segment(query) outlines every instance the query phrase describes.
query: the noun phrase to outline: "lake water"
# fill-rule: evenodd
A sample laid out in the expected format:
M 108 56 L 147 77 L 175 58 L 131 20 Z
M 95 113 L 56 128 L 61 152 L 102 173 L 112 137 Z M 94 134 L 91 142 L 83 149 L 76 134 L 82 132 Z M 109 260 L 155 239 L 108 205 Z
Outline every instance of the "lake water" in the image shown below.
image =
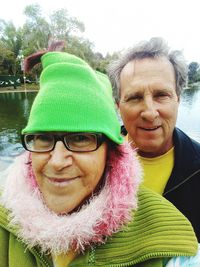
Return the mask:
M 33 92 L 24 93 L 18 92 L 9 92 L 7 93 L 0 93 L 0 171 L 12 161 L 14 157 L 22 151 L 22 147 L 20 143 L 20 134 L 21 130 L 26 124 L 29 114 L 32 103 L 37 93 Z
M 32 103 L 36 95 L 36 92 L 29 92 L 25 93 L 15 92 L 9 92 L 7 93 L 0 93 L 0 171 L 12 161 L 14 157 L 20 153 L 23 149 L 20 143 L 20 133 L 23 128 L 26 124 Z M 198 89 L 185 90 L 181 98 L 177 122 L 177 126 L 184 131 L 190 136 L 200 142 L 200 88 Z
M 177 122 L 177 126 L 185 132 L 191 137 L 196 140 L 200 142 L 200 88 L 196 88 L 196 89 L 185 90 L 181 98 L 178 116 Z

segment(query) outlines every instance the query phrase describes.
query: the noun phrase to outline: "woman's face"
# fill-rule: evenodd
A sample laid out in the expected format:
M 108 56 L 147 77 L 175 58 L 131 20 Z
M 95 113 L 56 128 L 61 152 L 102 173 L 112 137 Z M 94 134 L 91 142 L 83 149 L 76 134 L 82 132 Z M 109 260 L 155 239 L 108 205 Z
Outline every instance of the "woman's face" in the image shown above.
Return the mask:
M 56 145 L 53 151 L 40 153 L 32 152 L 32 164 L 37 183 L 45 202 L 49 209 L 58 214 L 68 213 L 79 207 L 95 190 L 101 179 L 105 168 L 107 155 L 107 144 L 104 142 L 96 151 L 90 152 L 74 152 L 67 150 L 61 141 L 57 141 Z

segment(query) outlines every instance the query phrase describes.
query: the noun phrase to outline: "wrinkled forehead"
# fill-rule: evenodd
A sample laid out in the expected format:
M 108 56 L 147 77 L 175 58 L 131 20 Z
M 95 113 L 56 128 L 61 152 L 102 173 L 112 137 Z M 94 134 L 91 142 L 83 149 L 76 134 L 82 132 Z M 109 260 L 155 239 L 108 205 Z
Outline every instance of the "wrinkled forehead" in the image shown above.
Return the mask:
M 154 84 L 161 84 L 162 86 L 160 87 L 172 88 L 170 89 L 176 90 L 176 83 L 175 72 L 173 66 L 169 60 L 167 58 L 163 57 L 158 57 L 160 58 L 152 58 L 136 59 L 131 61 L 126 64 L 122 70 L 120 77 L 120 86 L 122 91 L 126 86 L 131 87 L 139 87 L 154 86 Z
M 120 79 L 122 79 L 125 75 L 127 76 L 131 76 L 135 75 L 139 72 L 140 73 L 148 73 L 149 71 L 153 72 L 152 71 L 159 73 L 160 72 L 161 73 L 165 70 L 167 69 L 170 72 L 175 76 L 175 71 L 173 66 L 169 60 L 165 57 L 158 57 L 154 58 L 148 57 L 147 58 L 135 59 L 132 60 L 127 63 L 124 67 L 121 72 Z

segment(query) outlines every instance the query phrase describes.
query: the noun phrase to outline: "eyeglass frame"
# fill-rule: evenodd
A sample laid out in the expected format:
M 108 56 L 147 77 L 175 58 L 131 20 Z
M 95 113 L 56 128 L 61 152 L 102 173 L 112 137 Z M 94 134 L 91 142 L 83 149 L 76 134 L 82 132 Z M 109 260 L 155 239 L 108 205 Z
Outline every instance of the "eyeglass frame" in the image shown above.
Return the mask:
M 82 151 L 75 150 L 70 148 L 67 142 L 65 144 L 65 140 L 64 137 L 68 134 L 66 133 L 61 134 L 57 134 L 46 132 L 38 132 L 36 133 L 29 133 L 21 134 L 21 142 L 24 149 L 30 152 L 37 153 L 43 153 L 53 151 L 56 145 L 57 141 L 62 141 L 66 149 L 72 152 L 84 153 L 85 152 L 92 152 L 97 150 L 102 144 L 106 140 L 106 136 L 101 133 L 87 132 L 75 132 L 72 134 L 90 134 L 95 136 L 96 138 L 96 148 L 92 150 L 80 150 Z M 41 134 L 52 135 L 54 138 L 54 143 L 51 149 L 43 151 L 39 151 L 28 149 L 25 141 L 25 137 L 29 135 L 39 135 Z M 68 133 L 71 134 L 73 133 Z

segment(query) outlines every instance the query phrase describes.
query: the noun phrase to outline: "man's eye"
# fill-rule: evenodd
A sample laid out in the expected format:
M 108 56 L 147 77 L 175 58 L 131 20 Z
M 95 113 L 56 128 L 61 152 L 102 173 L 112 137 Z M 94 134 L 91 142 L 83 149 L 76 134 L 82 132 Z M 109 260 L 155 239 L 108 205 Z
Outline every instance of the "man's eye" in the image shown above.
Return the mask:
M 163 99 L 170 97 L 169 96 L 169 94 L 165 93 L 159 93 L 155 95 L 154 98 Z
M 126 100 L 126 102 L 129 102 L 133 101 L 134 102 L 139 101 L 143 99 L 143 97 L 139 95 L 135 95 L 128 97 Z

